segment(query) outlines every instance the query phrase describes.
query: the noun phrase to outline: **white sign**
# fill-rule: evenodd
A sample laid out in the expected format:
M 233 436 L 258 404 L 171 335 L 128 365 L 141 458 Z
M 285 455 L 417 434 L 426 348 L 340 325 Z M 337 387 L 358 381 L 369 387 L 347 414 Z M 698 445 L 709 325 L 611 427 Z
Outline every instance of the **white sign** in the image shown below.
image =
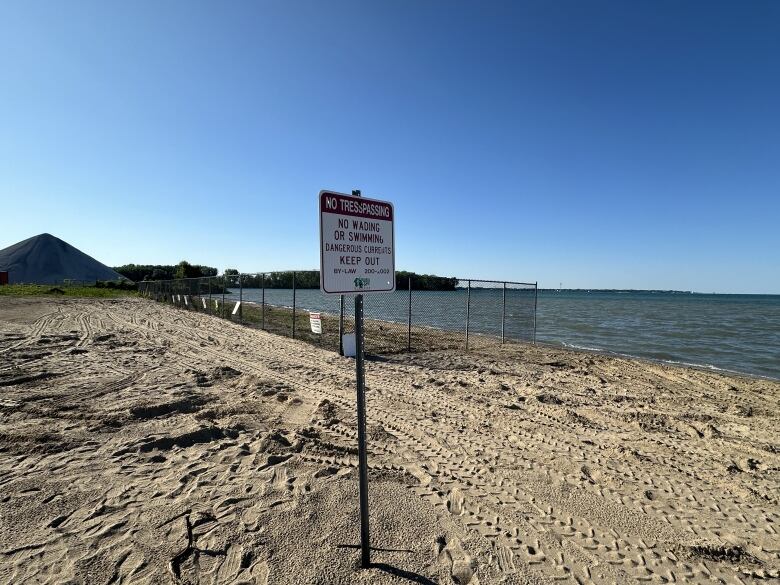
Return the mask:
M 322 332 L 322 326 L 321 317 L 320 313 L 316 313 L 310 312 L 310 325 L 312 333 L 321 334 Z
M 395 290 L 394 235 L 394 209 L 391 203 L 322 190 L 319 195 L 321 249 L 320 282 L 322 292 L 326 294 L 353 294 L 377 292 L 390 292 Z
M 356 357 L 356 344 L 355 333 L 349 334 L 344 334 L 342 338 L 342 345 L 343 353 L 345 357 Z

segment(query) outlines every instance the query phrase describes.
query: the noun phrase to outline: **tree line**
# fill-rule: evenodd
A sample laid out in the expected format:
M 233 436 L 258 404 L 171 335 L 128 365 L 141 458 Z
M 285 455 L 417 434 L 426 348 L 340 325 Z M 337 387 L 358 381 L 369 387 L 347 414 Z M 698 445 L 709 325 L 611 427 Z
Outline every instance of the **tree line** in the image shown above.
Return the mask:
M 167 280 L 181 278 L 214 277 L 218 275 L 218 270 L 212 267 L 191 264 L 185 260 L 176 265 L 142 265 L 130 264 L 114 268 L 115 271 L 136 282 L 154 280 Z M 301 289 L 316 289 L 320 287 L 320 278 L 319 271 L 282 271 L 243 275 L 242 282 L 244 288 L 272 288 L 291 289 L 293 285 L 293 274 L 295 279 L 295 287 Z M 413 290 L 451 291 L 457 288 L 458 278 L 415 273 L 408 271 L 396 271 L 396 289 L 407 290 L 410 282 Z M 231 277 L 227 286 L 238 286 L 238 269 L 226 268 L 222 276 Z
M 168 280 L 176 278 L 192 278 L 199 277 L 218 276 L 218 268 L 199 265 L 193 265 L 184 260 L 176 265 L 150 265 L 128 264 L 123 266 L 113 267 L 113 270 L 135 282 L 157 280 Z

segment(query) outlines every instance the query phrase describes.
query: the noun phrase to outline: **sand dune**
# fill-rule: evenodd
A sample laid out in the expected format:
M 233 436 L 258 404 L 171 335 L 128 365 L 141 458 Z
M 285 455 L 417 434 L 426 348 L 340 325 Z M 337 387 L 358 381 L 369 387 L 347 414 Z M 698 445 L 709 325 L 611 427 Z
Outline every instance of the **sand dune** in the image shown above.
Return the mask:
M 780 577 L 780 383 L 521 344 L 466 353 L 450 350 L 399 356 L 367 364 L 373 569 L 359 570 L 353 361 L 304 343 L 143 300 L 106 301 L 3 299 L 0 309 L 0 583 L 461 583 L 759 583 Z

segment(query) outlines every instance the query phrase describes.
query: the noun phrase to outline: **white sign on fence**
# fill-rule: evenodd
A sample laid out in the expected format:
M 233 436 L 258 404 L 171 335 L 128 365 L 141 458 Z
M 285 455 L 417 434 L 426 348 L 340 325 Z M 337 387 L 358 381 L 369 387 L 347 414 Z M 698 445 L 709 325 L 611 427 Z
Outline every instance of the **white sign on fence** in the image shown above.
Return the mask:
M 312 333 L 321 334 L 322 332 L 322 324 L 321 317 L 320 313 L 310 312 L 310 325 Z
M 321 250 L 320 279 L 322 293 L 328 294 L 354 294 L 378 292 L 390 292 L 395 290 L 394 237 L 394 211 L 392 203 L 321 190 L 319 195 Z

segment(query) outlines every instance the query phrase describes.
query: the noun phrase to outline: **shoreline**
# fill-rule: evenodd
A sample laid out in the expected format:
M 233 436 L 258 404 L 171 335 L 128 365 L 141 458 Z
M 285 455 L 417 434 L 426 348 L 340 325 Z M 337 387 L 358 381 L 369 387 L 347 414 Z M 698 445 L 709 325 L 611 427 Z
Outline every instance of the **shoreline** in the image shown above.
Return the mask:
M 716 374 L 720 373 L 753 379 L 765 380 L 775 382 L 780 382 L 780 377 L 775 377 L 756 373 L 733 370 L 717 366 L 713 364 L 701 364 L 630 354 L 605 349 L 581 347 L 563 342 L 537 341 L 537 344 L 543 344 L 552 347 L 560 347 L 560 348 L 606 356 L 623 358 L 647 362 L 653 364 L 660 364 L 692 369 Z
M 729 371 L 780 379 L 780 369 L 776 358 L 777 338 L 772 334 L 780 325 L 780 296 L 756 295 L 749 297 L 703 296 L 696 302 L 665 293 L 649 294 L 641 292 L 586 294 L 572 292 L 565 295 L 540 295 L 538 303 L 538 339 L 636 356 L 721 368 Z M 453 293 L 432 292 L 430 296 L 413 293 L 413 313 L 430 325 L 457 328 L 466 318 L 466 298 L 456 299 Z M 501 293 L 487 297 L 472 299 L 472 327 L 499 336 L 501 327 Z M 523 298 L 512 301 L 507 296 L 507 314 L 518 313 L 515 324 L 508 317 L 506 331 L 525 337 L 530 331 Z M 399 298 L 385 300 L 378 299 L 376 315 L 402 322 L 406 317 L 406 299 Z M 298 305 L 310 306 L 314 310 L 338 307 L 315 291 L 301 290 L 297 296 Z M 292 304 L 291 290 L 268 290 L 265 301 L 288 306 Z M 245 291 L 243 295 L 259 302 L 259 291 Z
M 567 350 L 605 356 L 643 361 L 653 364 L 660 364 L 687 368 L 714 373 L 752 378 L 776 382 L 780 381 L 780 377 L 776 377 L 752 372 L 735 370 L 718 366 L 714 364 L 701 364 L 625 353 L 613 350 L 598 348 L 583 347 L 565 342 L 544 340 L 537 339 L 536 345 L 562 350 Z M 425 331 L 427 335 L 446 341 L 444 345 L 449 348 L 456 349 L 461 335 L 460 331 L 437 328 L 433 326 L 413 324 L 413 331 Z M 366 326 L 369 332 L 377 324 L 406 329 L 407 323 L 377 319 L 366 319 Z M 500 345 L 500 338 L 493 335 L 471 331 L 470 338 L 478 337 L 485 345 Z M 338 321 L 338 314 L 323 311 L 319 311 L 323 318 L 323 325 L 326 320 Z M 292 315 L 292 307 L 288 306 L 266 303 L 266 307 L 285 311 Z M 297 318 L 305 318 L 308 325 L 309 309 L 297 308 Z M 507 338 L 506 343 L 517 344 L 533 344 L 529 340 Z M 260 303 L 253 301 L 242 301 L 242 305 L 249 305 L 253 307 L 261 307 Z M 411 351 L 425 351 L 425 349 L 413 349 Z M 245 323 L 248 327 L 253 325 Z M 344 319 L 351 322 L 350 318 Z

